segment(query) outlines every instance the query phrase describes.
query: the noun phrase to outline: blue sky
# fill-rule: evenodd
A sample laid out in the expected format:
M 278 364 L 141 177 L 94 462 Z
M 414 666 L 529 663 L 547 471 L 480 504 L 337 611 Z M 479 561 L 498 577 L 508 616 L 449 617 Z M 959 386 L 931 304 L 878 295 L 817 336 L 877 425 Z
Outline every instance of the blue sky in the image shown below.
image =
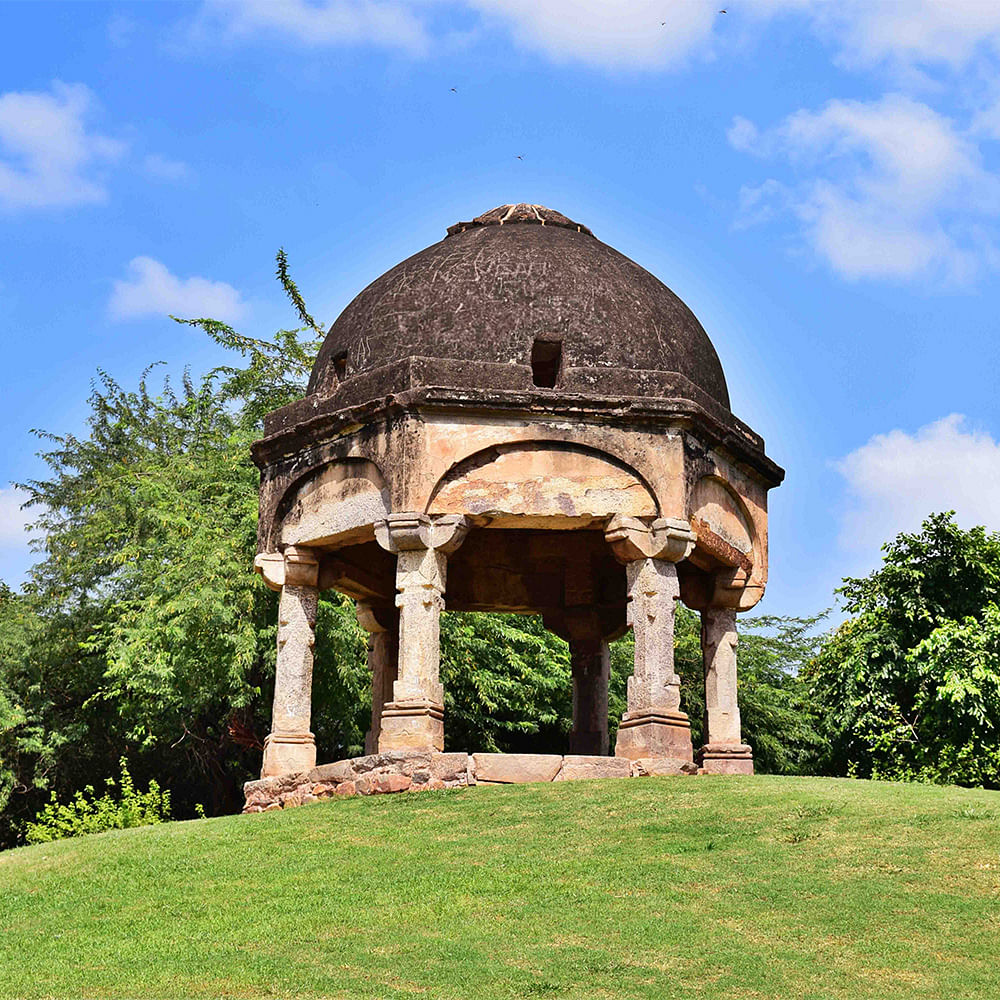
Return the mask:
M 292 321 L 273 274 L 273 253 L 283 245 L 315 315 L 329 323 L 364 285 L 399 260 L 442 237 L 446 226 L 512 200 L 542 203 L 565 213 L 657 275 L 692 307 L 713 339 L 727 374 L 735 413 L 764 435 L 770 455 L 788 470 L 786 484 L 771 494 L 771 581 L 761 612 L 806 614 L 829 605 L 840 577 L 875 566 L 880 543 L 937 509 L 956 508 L 961 522 L 1000 528 L 1000 422 L 996 392 L 1000 192 L 1000 5 L 993 3 L 816 3 L 800 0 L 722 4 L 521 0 L 244 3 L 6 4 L 0 8 L 0 325 L 4 359 L 0 405 L 0 577 L 16 585 L 30 562 L 14 482 L 42 473 L 32 429 L 81 431 L 90 381 L 99 367 L 129 385 L 153 360 L 203 370 L 220 359 L 200 334 L 169 322 L 166 313 L 214 314 L 259 335 Z

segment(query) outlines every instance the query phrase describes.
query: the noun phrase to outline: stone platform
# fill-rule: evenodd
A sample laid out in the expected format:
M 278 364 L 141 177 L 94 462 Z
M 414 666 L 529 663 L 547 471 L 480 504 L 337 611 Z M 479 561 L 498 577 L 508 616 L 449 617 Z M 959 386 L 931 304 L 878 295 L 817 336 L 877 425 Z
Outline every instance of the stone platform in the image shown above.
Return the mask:
M 567 755 L 477 753 L 446 753 L 410 750 L 395 750 L 324 764 L 307 771 L 283 774 L 245 783 L 245 813 L 254 813 L 290 807 L 338 796 L 378 794 L 484 785 L 608 778 L 624 778 L 660 775 L 690 775 L 706 772 L 689 760 L 674 758 L 643 758 L 634 760 L 622 757 Z

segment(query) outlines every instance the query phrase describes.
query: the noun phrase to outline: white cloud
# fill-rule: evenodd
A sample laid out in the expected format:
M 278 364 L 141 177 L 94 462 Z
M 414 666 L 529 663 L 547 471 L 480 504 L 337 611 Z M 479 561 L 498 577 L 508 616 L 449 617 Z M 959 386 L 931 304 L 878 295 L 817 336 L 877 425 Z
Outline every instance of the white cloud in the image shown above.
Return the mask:
M 404 0 L 205 0 L 200 23 L 218 26 L 231 38 L 280 35 L 309 46 L 367 43 L 425 53 L 433 51 L 442 36 L 434 27 L 435 14 L 451 9 L 477 12 L 485 24 L 511 35 L 517 43 L 561 61 L 573 60 L 604 68 L 653 70 L 672 67 L 698 55 L 709 55 L 717 39 L 745 45 L 749 30 L 780 17 L 800 19 L 804 29 L 836 47 L 838 62 L 853 67 L 887 66 L 913 74 L 923 67 L 961 68 L 982 53 L 1000 53 L 1000 4 L 986 0 L 916 0 L 882 3 L 862 0 L 747 0 L 720 16 L 719 6 L 697 0 L 630 0 L 618 3 L 601 0 Z
M 840 45 L 842 61 L 850 65 L 870 66 L 882 63 L 905 69 L 919 66 L 940 65 L 958 70 L 983 52 L 1000 53 L 1000 5 L 990 0 L 910 0 L 903 2 L 873 2 L 869 0 L 839 0 L 835 5 L 827 2 L 785 3 L 767 0 L 759 6 L 768 14 L 780 9 L 798 8 L 807 12 L 816 31 L 822 36 L 831 37 Z
M 507 26 L 514 39 L 523 47 L 542 51 L 559 60 L 572 60 L 615 69 L 652 69 L 665 68 L 683 62 L 697 50 L 707 51 L 718 16 L 718 8 L 706 2 L 664 3 L 660 0 L 631 0 L 627 3 L 610 3 L 605 0 L 467 0 L 469 6 Z
M 28 494 L 16 487 L 0 487 L 0 548 L 17 547 L 27 549 L 28 537 L 24 527 L 31 519 L 30 512 L 21 510 L 21 505 L 28 501 Z
M 173 314 L 189 317 L 207 317 L 229 322 L 237 322 L 246 314 L 246 306 L 238 291 L 225 282 L 212 281 L 201 277 L 177 278 L 160 261 L 140 255 L 128 263 L 129 279 L 115 280 L 109 304 L 109 313 L 113 319 L 124 320 L 153 315 L 162 316 Z
M 493 28 L 512 37 L 521 47 L 541 52 L 558 61 L 576 61 L 608 69 L 665 69 L 682 62 L 698 50 L 707 51 L 718 16 L 718 7 L 699 2 L 665 3 L 661 0 L 630 0 L 626 3 L 613 3 L 608 0 L 454 0 L 450 3 L 432 3 L 427 0 L 393 0 L 389 2 L 350 0 L 205 0 L 199 27 L 220 27 L 228 38 L 281 36 L 308 46 L 368 43 L 425 54 L 436 50 L 448 35 L 437 30 L 435 15 L 450 8 L 480 15 L 480 28 Z
M 143 168 L 148 175 L 156 179 L 167 181 L 177 181 L 186 179 L 192 174 L 188 165 L 181 161 L 173 160 L 159 154 L 149 154 L 144 157 Z
M 964 416 L 953 414 L 923 427 L 913 434 L 898 429 L 876 436 L 835 464 L 838 471 L 845 477 L 851 504 L 842 521 L 841 542 L 845 547 L 873 551 L 900 532 L 915 530 L 929 514 L 954 509 L 962 526 L 982 525 L 1000 531 L 1000 444 L 984 431 L 968 427 Z
M 784 205 L 773 210 L 796 216 L 806 241 L 838 273 L 848 278 L 910 278 L 935 272 L 953 279 L 969 278 L 983 260 L 992 257 L 991 241 L 981 227 L 1000 213 L 1000 182 L 983 168 L 978 147 L 952 121 L 923 104 L 903 95 L 888 95 L 874 102 L 831 100 L 821 111 L 798 110 L 776 128 L 760 133 L 752 123 L 737 117 L 729 130 L 730 143 L 739 150 L 784 161 L 799 177 Z M 756 218 L 765 217 L 765 194 L 787 188 L 771 178 L 759 188 L 749 187 L 741 195 L 741 203 L 750 205 Z
M 106 201 L 107 193 L 100 171 L 102 167 L 119 159 L 125 152 L 125 143 L 89 130 L 86 121 L 97 103 L 90 90 L 82 84 L 71 85 L 55 81 L 50 93 L 22 92 L 11 91 L 0 95 L 0 206 L 10 209 L 47 207 Z
M 429 39 L 425 28 L 406 2 L 376 2 L 372 0 L 330 0 L 313 4 L 304 0 L 206 0 L 203 16 L 204 21 L 221 23 L 229 37 L 268 36 L 281 35 L 308 46 L 367 43 L 424 53 L 429 47 Z

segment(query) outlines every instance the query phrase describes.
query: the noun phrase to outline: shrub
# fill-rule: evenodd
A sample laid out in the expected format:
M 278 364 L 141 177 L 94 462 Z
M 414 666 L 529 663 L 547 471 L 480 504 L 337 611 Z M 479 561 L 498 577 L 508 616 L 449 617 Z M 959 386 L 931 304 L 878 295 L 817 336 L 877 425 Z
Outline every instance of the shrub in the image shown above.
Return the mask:
M 77 791 L 69 803 L 60 805 L 54 793 L 35 821 L 27 824 L 25 840 L 29 843 L 40 843 L 110 830 L 157 824 L 170 819 L 170 794 L 168 790 L 162 790 L 154 780 L 150 782 L 145 792 L 136 789 L 127 767 L 126 761 L 123 757 L 120 761 L 121 776 L 118 782 L 111 778 L 106 779 L 107 791 L 98 798 L 93 787 L 88 785 L 81 791 Z M 113 791 L 117 783 L 121 791 L 116 795 Z

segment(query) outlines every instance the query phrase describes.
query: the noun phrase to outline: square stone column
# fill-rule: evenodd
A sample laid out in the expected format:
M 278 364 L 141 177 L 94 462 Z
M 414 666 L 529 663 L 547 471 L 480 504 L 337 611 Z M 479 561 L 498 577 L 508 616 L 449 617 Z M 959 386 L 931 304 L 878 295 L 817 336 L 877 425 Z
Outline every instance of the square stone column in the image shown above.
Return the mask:
M 569 642 L 572 676 L 572 704 L 573 716 L 569 744 L 569 753 L 581 755 L 607 755 L 609 747 L 608 724 L 608 692 L 610 668 L 610 651 L 607 641 L 600 637 L 586 638 L 571 638 Z
M 288 772 L 307 771 L 316 765 L 315 737 L 311 731 L 311 694 L 318 592 L 318 561 L 314 553 L 305 548 L 288 546 L 279 567 L 272 558 L 264 578 L 273 587 L 281 576 L 277 641 L 277 655 L 271 731 L 265 741 L 261 776 L 266 777 Z
M 368 666 L 372 673 L 372 707 L 370 728 L 366 734 L 364 751 L 366 755 L 377 752 L 381 725 L 381 718 L 385 705 L 393 700 L 393 685 L 397 677 L 399 634 L 399 612 L 394 606 L 380 606 L 358 601 L 357 608 L 358 623 L 368 632 L 367 653 Z
M 702 626 L 701 637 L 705 674 L 706 716 L 706 744 L 699 752 L 699 762 L 705 773 L 753 774 L 752 749 L 742 742 L 740 713 L 737 698 L 737 653 L 738 639 L 735 608 L 710 606 L 701 612 Z
M 689 717 L 681 709 L 680 682 L 674 667 L 674 631 L 675 603 L 680 594 L 676 562 L 688 555 L 694 544 L 694 536 L 686 522 L 676 519 L 658 519 L 650 523 L 619 515 L 612 519 L 606 531 L 606 537 L 616 556 L 626 567 L 628 590 L 628 621 L 633 629 L 635 644 L 633 675 L 628 679 L 627 708 L 618 731 L 615 754 L 627 758 L 664 757 L 693 760 Z
M 439 678 L 440 650 L 440 614 L 444 607 L 447 558 L 464 540 L 469 527 L 464 517 L 451 515 L 435 518 L 420 514 L 401 513 L 391 515 L 376 526 L 376 538 L 380 545 L 397 556 L 396 605 L 399 611 L 398 670 L 392 689 L 392 699 L 383 706 L 378 744 L 379 751 L 395 749 L 428 749 L 444 751 L 444 693 Z

